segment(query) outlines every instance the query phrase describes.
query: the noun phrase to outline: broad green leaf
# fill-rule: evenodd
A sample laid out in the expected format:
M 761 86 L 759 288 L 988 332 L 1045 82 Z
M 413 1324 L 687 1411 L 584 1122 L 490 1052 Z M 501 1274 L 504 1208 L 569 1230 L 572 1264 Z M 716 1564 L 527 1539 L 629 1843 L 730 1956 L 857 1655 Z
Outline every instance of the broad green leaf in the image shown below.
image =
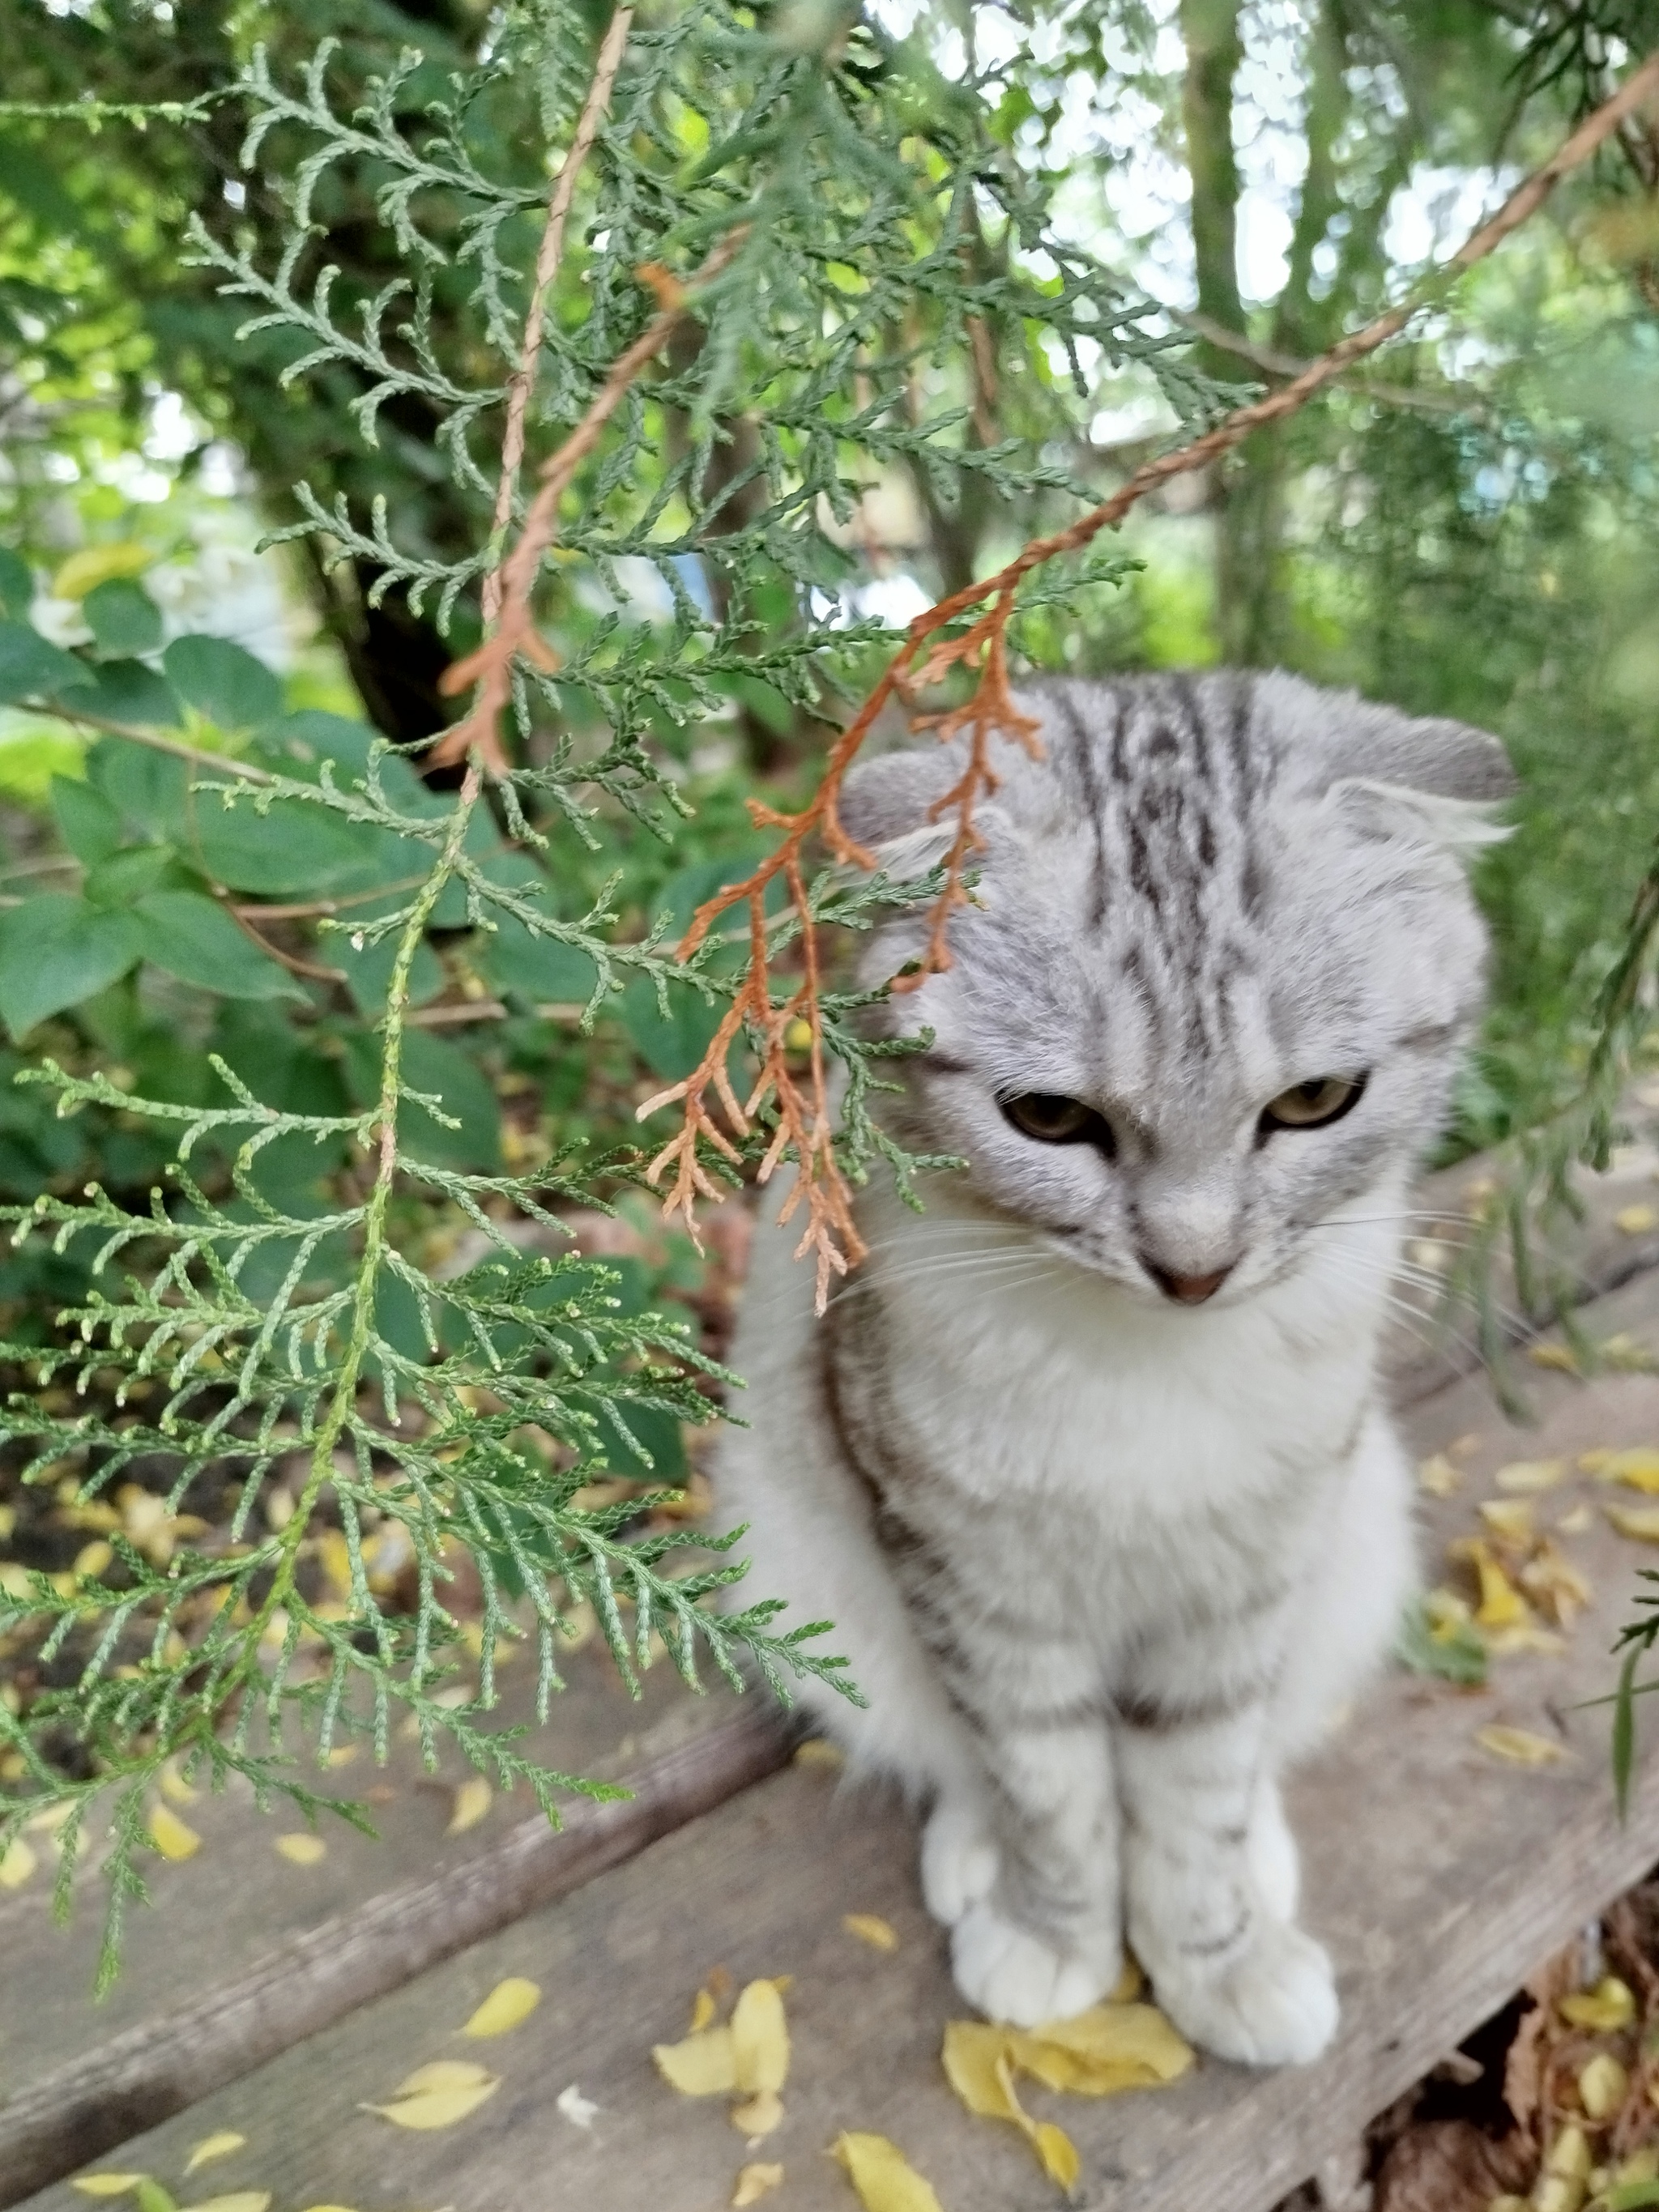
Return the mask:
M 399 1137 L 410 1157 L 461 1171 L 495 1171 L 500 1165 L 500 1108 L 494 1091 L 480 1068 L 459 1045 L 413 1028 L 404 1035 L 403 1075 L 409 1088 L 437 1096 L 442 1111 L 460 1121 L 459 1129 L 447 1127 L 416 1103 L 407 1103 L 399 1116 Z M 353 1101 L 361 1107 L 370 1103 L 379 1096 L 380 1062 L 378 1039 L 356 1030 L 344 1036 L 342 1066 Z
M 28 564 L 20 555 L 9 549 L 0 547 L 0 615 L 21 620 L 26 617 L 33 596 L 33 575 Z
M 190 771 L 185 763 L 173 756 L 128 739 L 106 736 L 91 749 L 87 762 L 88 780 L 130 820 L 155 838 L 184 844 L 191 836 Z
M 88 870 L 82 884 L 82 895 L 93 904 L 106 908 L 130 906 L 147 895 L 165 888 L 179 890 L 189 887 L 170 847 L 154 844 L 125 849 Z
M 144 727 L 176 728 L 184 721 L 184 708 L 175 690 L 161 674 L 134 659 L 102 661 L 89 672 L 94 680 L 94 690 L 76 699 L 77 708 L 104 720 Z
M 204 793 L 195 802 L 192 854 L 213 881 L 262 896 L 323 896 L 398 878 L 398 874 L 423 873 L 430 865 L 430 851 L 424 846 L 404 857 L 400 841 L 303 800 L 276 800 L 263 814 L 246 798 L 228 808 L 212 793 Z
M 283 685 L 276 676 L 246 649 L 227 640 L 204 635 L 185 635 L 172 641 L 162 657 L 167 677 L 185 700 L 222 729 L 257 728 L 273 720 L 283 710 Z
M 107 658 L 140 656 L 157 652 L 161 646 L 162 627 L 160 610 L 140 586 L 129 579 L 118 578 L 102 581 L 86 594 L 82 611 L 92 630 L 100 654 Z
M 1478 1632 L 1467 1623 L 1460 1623 L 1450 1635 L 1437 1634 L 1431 1625 L 1419 1596 L 1412 1601 L 1401 1622 L 1396 1649 L 1399 1660 L 1412 1671 L 1433 1675 L 1466 1686 L 1480 1685 L 1486 1680 L 1489 1662 L 1486 1646 Z
M 586 1003 L 592 993 L 598 971 L 591 957 L 580 949 L 553 939 L 538 936 L 514 920 L 504 916 L 493 934 L 480 933 L 473 951 L 479 969 L 499 991 L 532 1002 Z
M 367 778 L 370 750 L 379 734 L 368 725 L 319 709 L 304 709 L 285 715 L 258 733 L 257 749 L 289 775 L 309 775 L 313 781 L 323 760 L 334 763 L 336 784 L 348 790 Z M 378 769 L 383 790 L 392 805 L 412 815 L 428 816 L 446 811 L 453 803 L 453 795 L 429 790 L 407 760 L 389 753 L 382 756 Z M 479 823 L 487 832 L 492 825 L 483 816 Z
M 105 988 L 131 967 L 142 951 L 143 927 L 130 913 L 99 909 L 72 895 L 48 894 L 0 914 L 0 1014 L 14 1038 L 21 1041 L 37 1023 Z
M 51 782 L 57 775 L 74 779 L 82 769 L 86 752 L 82 740 L 64 728 L 36 726 L 0 737 L 0 797 L 34 810 L 46 806 Z
M 623 1024 L 637 1051 L 654 1074 L 674 1082 L 690 1074 L 699 1064 L 726 1012 L 728 1004 L 723 998 L 707 1004 L 690 985 L 670 984 L 667 1017 L 659 1009 L 654 985 L 644 976 L 635 976 L 624 988 L 619 1002 Z
M 303 1001 L 307 995 L 294 976 L 256 945 L 222 908 L 198 892 L 160 890 L 139 899 L 135 910 L 143 923 L 144 955 L 155 965 L 186 981 L 229 996 L 253 999 L 295 998 Z
M 13 702 L 31 697 L 52 698 L 63 693 L 90 687 L 94 680 L 87 665 L 49 642 L 25 623 L 9 621 L 0 622 L 0 702 Z
M 109 858 L 120 846 L 123 825 L 120 812 L 103 793 L 87 782 L 60 775 L 52 778 L 50 794 L 52 811 L 61 835 L 70 853 L 90 867 Z

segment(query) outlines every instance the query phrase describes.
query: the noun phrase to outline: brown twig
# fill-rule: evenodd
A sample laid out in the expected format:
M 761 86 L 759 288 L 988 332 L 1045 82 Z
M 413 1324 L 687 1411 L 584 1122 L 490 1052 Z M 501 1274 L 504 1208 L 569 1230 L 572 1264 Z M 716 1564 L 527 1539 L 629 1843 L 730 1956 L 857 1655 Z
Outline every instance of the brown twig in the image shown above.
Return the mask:
M 1445 261 L 1424 294 L 1398 304 L 1331 348 L 1278 390 L 1231 413 L 1204 435 L 1143 464 L 1113 495 L 1063 529 L 1033 539 L 1004 568 L 944 599 L 910 623 L 903 642 L 856 715 L 834 744 L 813 799 L 799 813 L 783 814 L 751 798 L 748 808 L 756 825 L 783 830 L 783 842 L 746 878 L 720 890 L 698 908 L 678 951 L 689 959 L 721 914 L 746 902 L 752 920 L 750 972 L 696 1070 L 638 1109 L 640 1117 L 680 1101 L 683 1125 L 647 1170 L 653 1184 L 672 1165 L 664 1212 L 679 1212 L 695 1239 L 696 1197 L 720 1198 L 697 1156 L 700 1137 L 735 1164 L 740 1155 L 710 1116 L 707 1094 L 715 1091 L 736 1133 L 747 1136 L 757 1108 L 773 1095 L 778 1125 L 759 1171 L 764 1182 L 787 1145 L 795 1147 L 800 1171 L 784 1218 L 805 1199 L 808 1218 L 799 1251 L 817 1251 L 817 1300 L 822 1312 L 831 1272 L 842 1273 L 863 1255 L 844 1179 L 836 1160 L 823 1069 L 815 931 L 804 892 L 803 847 L 817 834 L 836 860 L 873 868 L 876 858 L 849 836 L 838 818 L 842 784 L 866 735 L 884 709 L 962 665 L 978 668 L 975 698 L 946 714 L 915 718 L 947 740 L 969 727 L 973 734 L 965 770 L 933 812 L 956 811 L 957 830 L 923 963 L 894 988 L 903 989 L 949 966 L 948 916 L 963 900 L 963 868 L 980 842 L 973 820 L 979 799 L 996 785 L 988 742 L 994 728 L 1036 752 L 1035 726 L 1016 707 L 1008 688 L 1005 636 L 1020 581 L 1041 565 L 1085 546 L 1164 482 L 1207 466 L 1259 428 L 1291 415 L 1336 378 L 1395 336 L 1453 278 L 1485 258 L 1534 212 L 1561 178 L 1582 164 L 1659 89 L 1659 52 L 1656 52 Z M 773 1006 L 765 958 L 763 904 L 769 886 L 781 873 L 801 910 L 805 976 L 780 1009 Z M 731 1086 L 726 1058 L 746 1020 L 761 1041 L 762 1068 L 747 1103 L 740 1106 Z M 799 1018 L 811 1030 L 811 1069 L 805 1098 L 787 1064 L 783 1034 Z M 989 600 L 990 608 L 961 632 L 940 636 L 957 617 Z
M 524 326 L 519 364 L 509 384 L 501 471 L 492 526 L 492 543 L 504 544 L 525 447 L 525 422 L 539 362 L 544 304 L 562 260 L 565 227 L 578 179 L 607 109 L 634 14 L 631 3 L 617 9 L 600 47 L 592 79 L 570 149 L 555 179 Z M 482 596 L 483 621 L 488 630 L 499 615 L 502 589 L 500 567 L 485 578 Z
M 556 536 L 559 501 L 627 391 L 686 317 L 696 294 L 727 266 L 748 234 L 739 226 L 716 246 L 694 276 L 684 283 L 654 264 L 638 272 L 664 304 L 638 338 L 617 358 L 579 424 L 544 465 L 516 545 L 501 569 L 502 593 L 497 628 L 474 652 L 453 663 L 440 679 L 440 691 L 451 696 L 475 684 L 477 692 L 468 716 L 451 728 L 427 757 L 429 765 L 453 765 L 475 748 L 487 771 L 500 776 L 509 772 L 499 733 L 499 717 L 509 702 L 513 662 L 519 654 L 546 671 L 556 665 L 556 659 L 535 625 L 528 604 L 544 555 Z

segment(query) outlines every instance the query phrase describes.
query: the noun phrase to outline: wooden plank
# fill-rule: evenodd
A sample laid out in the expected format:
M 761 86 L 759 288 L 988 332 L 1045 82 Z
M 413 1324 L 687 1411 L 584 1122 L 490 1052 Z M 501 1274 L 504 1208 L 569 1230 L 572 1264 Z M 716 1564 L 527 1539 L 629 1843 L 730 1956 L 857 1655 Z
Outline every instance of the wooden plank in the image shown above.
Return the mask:
M 717 1962 L 741 1978 L 787 1972 L 795 2055 L 782 2126 L 762 2154 L 784 2162 L 788 2212 L 851 2212 L 847 2182 L 823 2151 L 848 2126 L 890 2134 L 935 2184 L 946 2212 L 1050 2212 L 1058 2200 L 1010 2129 L 968 2117 L 946 2091 L 937 2066 L 943 2022 L 961 2010 L 916 1892 L 912 1827 L 894 1805 L 799 1765 L 176 2118 L 122 2146 L 118 2162 L 179 2185 L 188 2146 L 215 2129 L 246 2134 L 247 2149 L 212 2171 L 213 2190 L 271 2189 L 281 2205 L 449 2203 L 464 2212 L 544 2200 L 628 2212 L 709 2212 L 727 2202 L 744 2149 L 720 2102 L 678 2100 L 653 2075 L 649 2045 L 684 2033 L 690 1995 Z M 1578 1709 L 1611 1681 L 1606 1647 L 1630 1597 L 1639 1553 L 1604 1526 L 1594 1486 L 1579 1480 L 1547 1495 L 1547 1521 L 1583 1498 L 1595 1513 L 1592 1532 L 1568 1540 L 1598 1593 L 1564 1656 L 1505 1659 L 1487 1691 L 1470 1692 L 1400 1674 L 1390 1678 L 1292 1790 L 1292 1814 L 1304 1842 L 1310 1920 L 1339 1961 L 1345 2023 L 1334 2051 L 1314 2068 L 1260 2075 L 1206 2060 L 1176 2087 L 1095 2104 L 1032 2094 L 1033 2108 L 1061 2118 L 1083 2153 L 1081 2203 L 1098 2212 L 1183 2212 L 1195 2205 L 1263 2212 L 1504 2001 L 1533 1966 L 1644 1870 L 1659 1851 L 1659 1730 L 1646 1729 L 1628 1826 L 1614 1818 L 1607 1771 L 1607 1711 Z M 1512 1430 L 1476 1380 L 1446 1389 L 1412 1416 L 1413 1441 L 1425 1452 L 1478 1431 L 1462 1496 L 1433 1506 L 1435 1541 L 1468 1528 L 1491 1472 L 1505 1460 L 1659 1440 L 1659 1377 L 1608 1375 L 1589 1386 L 1540 1373 L 1538 1427 Z M 368 2112 L 416 2064 L 459 2054 L 488 2060 L 503 2086 L 473 2118 L 442 2135 L 409 2135 Z M 494 1981 L 510 1972 L 535 1978 L 544 1993 L 532 2020 L 501 2043 L 458 2045 L 453 2033 Z M 1553 1768 L 1505 1766 L 1475 1745 L 1474 1729 L 1498 1719 L 1558 1738 L 1568 1755 Z M 1590 1326 L 1659 1343 L 1659 1277 L 1599 1303 Z M 840 1924 L 848 1911 L 882 1913 L 902 1937 L 891 1957 L 859 1945 Z M 574 2124 L 556 2101 L 572 2085 L 600 2108 L 589 2130 Z M 33 2199 L 28 2212 L 67 2212 L 82 2201 L 61 2186 Z
M 1622 1116 L 1638 1139 L 1617 1148 L 1606 1174 L 1574 1178 L 1583 1212 L 1580 1220 L 1558 1219 L 1540 1249 L 1540 1291 L 1528 1310 L 1518 1292 L 1506 1244 L 1495 1255 L 1491 1283 L 1493 1307 L 1504 1317 L 1503 1340 L 1520 1346 L 1551 1324 L 1555 1310 L 1543 1286 L 1559 1285 L 1573 1306 L 1606 1296 L 1659 1264 L 1659 1151 L 1651 1140 L 1656 1116 L 1641 1100 L 1650 1086 L 1641 1085 L 1626 1100 Z M 1402 1282 L 1395 1296 L 1422 1316 L 1419 1324 L 1392 1328 L 1385 1359 L 1396 1405 L 1410 1405 L 1481 1366 L 1474 1314 L 1466 1303 L 1446 1313 L 1434 1294 Z M 1491 1156 L 1477 1155 L 1419 1182 L 1410 1202 L 1417 1215 L 1405 1239 L 1408 1255 L 1431 1269 L 1443 1263 L 1466 1235 L 1470 1210 L 1495 1173 Z M 1633 1224 L 1635 1208 L 1655 1209 L 1652 1226 L 1620 1226 L 1620 1216 Z
M 778 1767 L 787 1755 L 787 1730 L 769 1699 L 690 1697 L 665 1664 L 647 1676 L 641 1701 L 632 1702 L 605 1653 L 594 1645 L 562 1662 L 568 1685 L 544 1733 L 544 1757 L 566 1770 L 623 1783 L 636 1793 L 627 1803 L 569 1802 L 556 1834 L 524 1795 L 497 1799 L 484 1823 L 454 1838 L 445 1835 L 459 1765 L 452 1754 L 436 1778 L 422 1774 L 416 1746 L 398 1744 L 385 1774 L 369 1768 L 366 1752 L 339 1778 L 337 1795 L 370 1794 L 379 1840 L 327 1823 L 325 1859 L 296 1867 L 274 1850 L 284 1822 L 258 1814 L 240 1790 L 186 1808 L 203 1848 L 185 1863 L 155 1863 L 147 1877 L 157 1910 L 129 1915 L 125 1970 L 110 1999 L 94 2008 L 90 1996 L 102 1905 L 92 1869 L 82 1875 L 76 1917 L 67 1932 L 50 1922 L 46 1871 L 0 1903 L 0 2206 L 12 2203 L 134 2131 L 190 2103 L 625 1857 Z M 506 1693 L 500 1723 L 511 1725 L 527 1685 Z

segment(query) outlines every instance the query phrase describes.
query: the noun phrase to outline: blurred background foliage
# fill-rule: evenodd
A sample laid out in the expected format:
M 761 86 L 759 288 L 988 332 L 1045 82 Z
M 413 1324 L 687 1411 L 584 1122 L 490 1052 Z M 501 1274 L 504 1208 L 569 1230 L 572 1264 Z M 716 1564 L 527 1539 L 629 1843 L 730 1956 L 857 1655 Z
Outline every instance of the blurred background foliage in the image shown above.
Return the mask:
M 7 616 L 71 653 L 90 675 L 79 719 L 0 708 L 0 991 L 8 1073 L 45 1054 L 182 1103 L 214 1096 L 211 1051 L 293 1110 L 345 1111 L 366 1097 L 389 949 L 315 934 L 316 908 L 397 883 L 395 854 L 369 854 L 320 811 L 277 841 L 204 819 L 179 774 L 94 726 L 146 712 L 199 744 L 314 775 L 325 758 L 359 769 L 370 738 L 422 738 L 456 713 L 436 679 L 477 636 L 477 598 L 389 589 L 371 514 L 408 562 L 454 569 L 485 537 L 489 499 L 440 451 L 441 413 L 416 384 L 390 392 L 369 445 L 356 412 L 373 377 L 343 353 L 279 388 L 307 340 L 290 326 L 235 336 L 250 307 L 182 244 L 193 216 L 220 254 L 273 266 L 305 125 L 282 118 L 243 167 L 244 109 L 217 96 L 260 44 L 289 91 L 325 33 L 330 100 L 343 117 L 411 55 L 392 104 L 410 127 L 468 70 L 464 141 L 489 176 L 524 195 L 501 235 L 510 259 L 532 252 L 545 179 L 539 122 L 582 80 L 605 12 L 567 9 L 538 49 L 473 2 L 0 1 L 9 61 L 0 131 L 0 584 Z M 690 811 L 670 843 L 602 793 L 591 844 L 550 820 L 556 910 L 581 915 L 610 877 L 624 937 L 689 909 L 755 848 L 741 798 L 800 793 L 882 633 L 1109 487 L 1231 388 L 1272 384 L 1418 277 L 1659 32 L 1652 0 L 1135 0 L 1108 5 L 873 4 L 867 25 L 825 0 L 732 11 L 782 52 L 818 52 L 937 136 L 939 170 L 972 137 L 979 179 L 961 212 L 961 286 L 913 289 L 888 336 L 915 436 L 860 447 L 861 501 L 782 542 L 776 453 L 755 399 L 709 431 L 670 395 L 628 453 L 636 514 L 682 514 L 690 444 L 700 439 L 702 552 L 647 562 L 613 533 L 562 597 L 551 632 L 567 665 L 619 637 L 668 666 L 689 599 L 732 648 L 690 695 L 632 702 L 643 745 Z M 1496 1006 L 1462 1096 L 1455 1148 L 1486 1144 L 1536 1121 L 1571 1091 L 1659 815 L 1654 432 L 1659 426 L 1659 150 L 1635 129 L 1449 301 L 1321 404 L 1136 517 L 1121 545 L 1140 564 L 1024 616 L 1019 641 L 1032 662 L 1079 669 L 1273 662 L 1501 732 L 1526 780 L 1517 834 L 1481 866 L 1498 948 Z M 478 933 L 440 911 L 415 979 L 414 1077 L 465 1104 L 450 1164 L 525 1170 L 576 1138 L 624 1135 L 637 1098 L 691 1065 L 712 1018 L 688 993 L 665 1016 L 642 976 L 580 1034 L 592 964 L 568 945 Z M 106 1111 L 58 1121 L 38 1091 L 0 1091 L 0 1191 L 148 1187 L 156 1139 Z M 318 178 L 308 217 L 337 278 L 335 322 L 405 270 L 376 200 L 388 173 L 369 136 Z M 628 282 L 602 228 L 607 192 L 648 206 L 650 158 L 600 165 L 583 193 L 555 322 L 603 355 Z M 471 268 L 453 252 L 431 261 L 432 360 L 460 388 L 486 374 Z M 763 125 L 711 149 L 707 113 L 667 100 L 682 182 L 776 159 Z M 72 896 L 91 911 L 76 972 L 44 971 L 34 950 Z M 178 103 L 177 119 L 40 122 L 19 106 Z M 295 524 L 300 481 L 359 534 L 258 542 Z M 568 684 L 557 695 L 568 726 L 615 724 L 614 698 Z M 418 202 L 428 235 L 459 246 L 466 210 L 428 190 Z M 17 1255 L 0 1268 L 0 1297 L 30 1298 L 55 1263 Z M 699 329 L 666 369 L 697 389 Z M 748 533 L 763 557 L 723 564 L 718 543 Z M 658 1238 L 658 1263 L 688 1287 L 696 1270 Z M 1117 311 L 1141 316 L 1127 349 L 1111 343 Z M 1016 313 L 1019 284 L 1048 303 L 1036 320 Z

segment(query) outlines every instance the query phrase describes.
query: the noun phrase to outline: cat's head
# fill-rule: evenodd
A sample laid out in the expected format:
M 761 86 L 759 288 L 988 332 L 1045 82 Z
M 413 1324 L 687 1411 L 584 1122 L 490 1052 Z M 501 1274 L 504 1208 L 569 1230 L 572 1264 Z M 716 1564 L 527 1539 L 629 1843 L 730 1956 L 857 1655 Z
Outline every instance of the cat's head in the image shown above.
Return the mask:
M 1054 684 L 1022 699 L 1042 720 L 1042 763 L 994 742 L 1002 787 L 977 815 L 987 843 L 975 900 L 950 925 L 953 966 L 886 1009 L 896 1034 L 933 1029 L 934 1045 L 906 1066 L 902 1133 L 918 1148 L 966 1155 L 975 1197 L 1084 1266 L 1157 1298 L 1233 1301 L 1292 1269 L 1318 1225 L 1415 1158 L 1442 1122 L 1455 1064 L 1481 1011 L 1486 935 L 1466 880 L 1466 850 L 1499 835 L 1489 810 L 1513 785 L 1496 738 L 1453 721 L 1417 720 L 1286 675 L 1219 672 Z M 844 819 L 896 874 L 914 874 L 939 858 L 954 825 L 929 817 L 965 764 L 962 744 L 917 747 L 872 759 L 848 781 Z M 866 967 L 874 981 L 921 952 L 927 918 L 908 914 L 878 933 Z

